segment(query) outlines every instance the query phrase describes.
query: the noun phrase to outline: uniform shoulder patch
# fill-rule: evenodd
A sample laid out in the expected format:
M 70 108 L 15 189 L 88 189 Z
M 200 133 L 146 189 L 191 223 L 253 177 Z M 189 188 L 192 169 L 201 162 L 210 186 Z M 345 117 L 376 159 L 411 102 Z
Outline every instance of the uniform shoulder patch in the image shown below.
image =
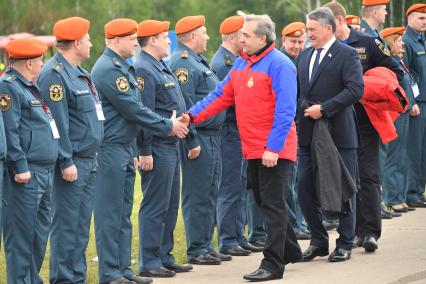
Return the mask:
M 62 100 L 63 98 L 63 88 L 61 85 L 57 84 L 51 84 L 49 88 L 50 99 L 55 102 L 58 102 Z
M 121 92 L 127 92 L 129 89 L 129 84 L 127 78 L 124 76 L 120 76 L 116 78 L 116 83 L 117 89 Z
M 64 69 L 64 67 L 62 63 L 60 62 L 56 62 L 53 67 L 53 69 L 59 73 L 63 71 Z
M 188 82 L 189 77 L 189 73 L 188 69 L 182 68 L 178 68 L 175 73 L 176 77 L 180 84 L 184 84 Z
M 11 98 L 9 94 L 0 94 L 0 109 L 4 112 L 9 110 L 11 106 Z
M 224 56 L 224 58 L 226 66 L 232 66 L 233 64 L 231 57 L 228 53 L 227 55 Z
M 377 46 L 382 52 L 384 54 L 387 56 L 390 56 L 391 55 L 390 52 L 379 39 L 375 39 L 375 42 Z
M 144 77 L 140 76 L 137 76 L 136 80 L 137 79 L 138 90 L 139 89 L 141 91 L 145 90 L 144 89 Z
M 181 52 L 181 58 L 188 58 L 189 55 L 187 50 L 185 50 Z

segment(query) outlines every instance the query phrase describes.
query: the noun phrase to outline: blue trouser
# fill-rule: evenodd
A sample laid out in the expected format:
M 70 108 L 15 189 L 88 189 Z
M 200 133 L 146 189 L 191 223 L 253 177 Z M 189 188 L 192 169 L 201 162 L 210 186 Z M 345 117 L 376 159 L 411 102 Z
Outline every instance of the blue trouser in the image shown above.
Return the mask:
M 179 206 L 180 192 L 180 170 L 178 150 L 177 145 L 158 144 L 152 146 L 153 164 L 154 166 L 152 171 L 141 171 L 143 197 L 140 208 L 138 217 L 139 221 L 139 272 L 160 268 L 165 264 L 171 264 L 175 263 L 174 257 L 171 253 L 174 246 L 173 232 L 176 224 Z
M 248 239 L 250 241 L 266 241 L 266 230 L 263 215 L 260 208 L 257 204 L 253 192 L 250 181 L 248 178 L 247 185 L 247 211 Z
M 247 180 L 244 172 L 246 169 L 241 150 L 241 143 L 236 123 L 232 123 L 228 122 L 223 125 L 221 138 L 222 172 L 217 200 L 217 217 L 219 246 L 219 250 L 227 250 L 236 246 L 245 244 L 247 241 L 244 236 L 244 231 L 246 215 L 245 213 Z
M 409 113 L 405 113 L 400 115 L 394 123 L 399 137 L 386 145 L 386 157 L 383 164 L 382 188 L 385 204 L 390 205 L 394 205 L 404 203 L 406 202 L 406 192 L 408 168 L 403 162 L 407 160 L 408 134 Z
M 310 147 L 299 147 L 298 174 L 298 189 L 300 205 L 303 213 L 311 231 L 311 240 L 309 244 L 320 247 L 329 247 L 329 237 L 327 232 L 322 223 L 323 219 L 322 211 L 320 208 L 319 200 L 316 195 L 316 189 L 314 183 L 314 178 L 312 168 L 311 152 Z M 339 217 L 339 226 L 337 230 L 339 237 L 336 241 L 336 247 L 348 250 L 352 250 L 352 240 L 355 235 L 355 212 L 345 214 L 341 214 Z M 350 174 L 354 180 L 356 180 L 357 170 L 357 149 L 339 149 L 338 150 Z M 352 208 L 355 211 L 355 194 L 351 199 Z
M 201 150 L 199 158 L 188 160 L 188 153 L 189 149 L 185 143 L 181 143 L 180 147 L 180 151 L 182 170 L 182 209 L 186 231 L 187 253 L 188 260 L 213 250 L 211 243 L 212 242 L 215 219 L 216 202 L 221 169 L 220 154 L 220 136 L 214 136 L 208 135 L 198 132 L 198 138 L 200 142 Z
M 292 226 L 295 233 L 308 230 L 306 226 L 303 222 L 304 222 L 304 218 L 299 204 L 297 190 L 297 162 L 292 167 L 292 177 L 290 180 L 289 189 L 287 195 L 287 204 L 288 208 L 289 220 Z
M 409 119 L 408 148 L 408 157 L 410 162 L 409 167 L 409 174 L 407 180 L 407 193 L 406 198 L 408 203 L 424 199 L 425 186 L 426 182 L 426 138 L 426 103 L 418 103 L 420 110 L 420 115 L 416 117 L 410 117 Z
M 44 259 L 51 221 L 51 194 L 53 174 L 53 165 L 49 168 L 41 166 L 29 164 L 29 170 L 31 174 L 31 178 L 27 184 L 17 184 L 14 180 L 14 174 L 10 169 L 6 169 L 4 195 L 5 204 L 3 220 L 4 220 L 4 243 L 6 259 L 7 275 L 7 282 L 11 284 L 31 284 L 44 283 L 38 274 L 40 270 Z
M 90 233 L 90 226 L 93 208 L 95 190 L 96 174 L 96 158 L 84 158 L 73 157 L 74 165 L 76 166 L 78 174 L 78 179 L 73 182 L 68 182 L 63 179 L 61 169 L 57 163 L 53 183 L 52 206 L 52 226 L 50 240 L 50 283 L 86 283 L 86 272 L 87 268 L 86 263 L 85 252 L 88 244 Z
M 99 261 L 99 282 L 101 283 L 114 280 L 124 276 L 129 276 L 134 275 L 131 266 L 132 223 L 130 218 L 132 211 L 135 179 L 134 156 L 134 145 L 103 144 L 100 149 L 98 156 L 98 168 L 96 182 L 94 209 L 95 232 L 96 236 L 96 244 Z

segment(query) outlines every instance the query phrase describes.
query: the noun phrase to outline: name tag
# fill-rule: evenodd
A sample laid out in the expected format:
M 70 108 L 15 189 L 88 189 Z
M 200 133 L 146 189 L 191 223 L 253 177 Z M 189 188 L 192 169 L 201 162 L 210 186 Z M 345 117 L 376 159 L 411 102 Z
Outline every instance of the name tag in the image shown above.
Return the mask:
M 30 105 L 33 106 L 42 106 L 41 102 L 39 100 L 35 99 L 34 100 L 30 100 Z
M 417 56 L 425 55 L 426 53 L 425 51 L 418 51 L 420 52 L 416 52 Z
M 168 82 L 163 84 L 165 88 L 171 88 L 175 87 L 175 83 L 173 82 Z
M 54 119 L 52 119 L 54 118 L 50 119 L 50 126 L 52 133 L 54 139 L 59 139 L 60 137 L 59 132 Z
M 213 75 L 213 72 L 209 70 L 207 71 L 202 72 L 207 76 L 209 76 Z
M 365 54 L 359 54 L 360 61 L 361 60 L 366 60 L 367 59 L 367 55 Z
M 75 91 L 76 95 L 85 95 L 90 94 L 90 91 L 88 90 L 77 90 Z
M 98 120 L 99 121 L 104 121 L 105 119 L 104 112 L 103 114 L 102 106 L 100 102 L 96 102 L 95 104 L 96 112 Z
M 419 88 L 417 83 L 416 83 L 412 85 L 413 95 L 414 93 L 414 98 L 417 98 L 420 94 Z
M 358 53 L 365 53 L 365 48 L 363 47 L 359 47 L 361 48 L 355 48 Z

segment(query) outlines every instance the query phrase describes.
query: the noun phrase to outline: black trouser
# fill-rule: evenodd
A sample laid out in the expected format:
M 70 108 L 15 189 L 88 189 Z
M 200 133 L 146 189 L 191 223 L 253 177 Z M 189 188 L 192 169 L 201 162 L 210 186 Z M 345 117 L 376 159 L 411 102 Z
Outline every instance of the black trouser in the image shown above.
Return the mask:
M 256 202 L 261 209 L 266 223 L 267 237 L 263 253 L 264 255 L 260 268 L 266 269 L 276 276 L 282 276 L 284 271 L 284 264 L 301 259 L 301 250 L 291 225 L 288 219 L 288 214 L 286 202 L 286 195 L 289 188 L 289 182 L 292 176 L 292 170 L 293 164 L 290 160 L 279 159 L 276 167 L 269 168 L 262 165 L 262 160 L 258 159 L 248 161 L 250 179 L 252 183 L 253 192 Z
M 357 193 L 356 228 L 356 235 L 362 238 L 367 235 L 371 235 L 378 239 L 381 234 L 380 186 L 379 172 L 379 149 L 380 139 L 377 132 L 369 121 L 359 125 L 359 130 L 361 143 L 358 154 L 359 167 L 360 187 Z

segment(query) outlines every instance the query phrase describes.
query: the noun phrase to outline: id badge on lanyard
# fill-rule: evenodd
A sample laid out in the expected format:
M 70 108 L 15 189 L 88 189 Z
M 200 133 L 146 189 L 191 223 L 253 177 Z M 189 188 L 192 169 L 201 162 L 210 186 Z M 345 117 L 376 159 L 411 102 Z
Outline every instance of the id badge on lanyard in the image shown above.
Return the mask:
M 50 127 L 52 132 L 53 138 L 55 139 L 59 139 L 60 137 L 58 129 L 54 119 L 53 118 L 49 118 Z
M 413 91 L 414 97 L 415 98 L 417 98 L 420 94 L 419 88 L 417 83 L 413 83 L 415 84 L 411 84 L 413 85 L 411 86 Z
M 100 101 L 96 101 L 95 105 L 97 117 L 98 119 L 98 121 L 104 121 L 105 119 L 105 117 L 102 109 L 102 105 Z

